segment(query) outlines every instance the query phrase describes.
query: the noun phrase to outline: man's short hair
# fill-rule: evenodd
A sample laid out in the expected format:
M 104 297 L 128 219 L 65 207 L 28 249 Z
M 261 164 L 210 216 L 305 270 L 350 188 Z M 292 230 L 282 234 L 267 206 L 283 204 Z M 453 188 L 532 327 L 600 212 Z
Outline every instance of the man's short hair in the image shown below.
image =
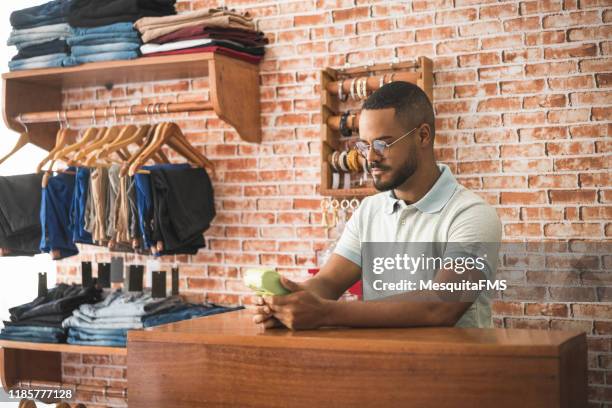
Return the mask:
M 435 135 L 435 119 L 432 105 L 427 95 L 421 88 L 414 84 L 402 81 L 394 81 L 383 86 L 370 95 L 363 103 L 362 109 L 373 110 L 391 108 L 395 108 L 395 116 L 406 129 L 408 131 L 410 126 L 417 126 L 423 123 L 427 123 L 431 127 L 432 139 Z

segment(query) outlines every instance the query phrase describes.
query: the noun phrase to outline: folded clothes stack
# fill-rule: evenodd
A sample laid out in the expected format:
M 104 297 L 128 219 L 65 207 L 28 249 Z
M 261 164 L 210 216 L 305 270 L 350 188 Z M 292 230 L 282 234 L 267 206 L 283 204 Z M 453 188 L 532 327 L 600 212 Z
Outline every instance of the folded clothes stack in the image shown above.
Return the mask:
M 139 48 L 142 43 L 137 31 L 133 27 L 133 22 L 140 18 L 147 16 L 164 16 L 176 14 L 174 6 L 176 0 L 72 0 L 69 11 L 68 19 L 72 27 L 70 38 L 68 42 L 71 47 L 71 56 L 63 62 L 65 66 L 71 66 L 89 62 L 133 59 L 140 56 Z
M 80 285 L 60 284 L 48 291 L 46 295 L 38 297 L 31 302 L 9 309 L 10 321 L 4 321 L 4 327 L 0 333 L 0 339 L 21 341 L 59 343 L 66 341 L 66 332 L 61 323 L 76 309 L 83 304 L 96 303 L 102 299 L 102 290 L 93 286 L 85 288 Z
M 68 329 L 67 342 L 71 344 L 106 346 L 117 346 L 121 347 L 126 345 L 128 330 L 138 329 L 214 314 L 240 309 L 243 307 L 230 308 L 214 305 L 200 305 L 185 303 L 177 296 L 162 298 L 153 298 L 150 292 L 125 293 L 119 290 L 109 294 L 103 301 L 93 305 L 83 305 L 62 323 L 63 328 Z
M 95 27 L 72 28 L 70 37 L 68 43 L 71 47 L 71 55 L 64 63 L 65 66 L 72 66 L 90 62 L 133 59 L 139 57 L 139 50 L 141 43 L 138 33 L 134 29 L 131 22 L 119 22 L 113 24 Z
M 171 16 L 161 17 L 146 17 L 137 21 L 134 25 L 142 35 L 142 39 L 145 43 L 141 48 L 142 55 L 149 56 L 170 55 L 203 52 L 217 52 L 232 56 L 253 63 L 258 63 L 264 55 L 264 46 L 269 42 L 262 32 L 255 30 L 255 25 L 249 13 L 241 13 L 225 8 L 215 8 Z
M 68 14 L 71 0 L 54 0 L 44 4 L 16 11 L 11 14 L 10 19 L 13 28 L 7 44 L 17 47 L 18 52 L 9 63 L 10 71 L 39 68 L 61 67 L 65 58 L 69 55 L 69 48 L 66 41 L 70 34 L 70 27 L 68 23 Z
M 0 177 L 0 248 L 3 256 L 30 256 L 40 253 L 41 230 L 40 215 L 42 174 L 21 175 Z

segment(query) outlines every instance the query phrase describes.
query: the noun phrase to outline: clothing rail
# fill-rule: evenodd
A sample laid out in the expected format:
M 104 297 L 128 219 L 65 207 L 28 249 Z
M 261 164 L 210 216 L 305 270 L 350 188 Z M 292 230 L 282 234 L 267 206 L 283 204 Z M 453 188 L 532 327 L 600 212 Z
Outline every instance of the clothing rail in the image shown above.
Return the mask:
M 142 105 L 116 106 L 110 106 L 93 108 L 57 111 L 29 112 L 19 115 L 14 119 L 19 123 L 69 122 L 71 120 L 79 119 L 108 118 L 120 116 L 147 115 L 201 111 L 208 111 L 213 110 L 213 106 L 211 102 L 181 102 L 177 103 L 157 103 Z

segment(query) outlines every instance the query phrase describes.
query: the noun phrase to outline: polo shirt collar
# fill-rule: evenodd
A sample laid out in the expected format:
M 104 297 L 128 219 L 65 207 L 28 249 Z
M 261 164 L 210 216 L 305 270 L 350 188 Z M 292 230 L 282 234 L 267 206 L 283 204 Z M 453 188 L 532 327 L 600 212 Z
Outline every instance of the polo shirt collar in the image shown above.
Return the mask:
M 432 187 L 420 200 L 412 205 L 420 211 L 426 213 L 434 213 L 440 211 L 448 202 L 456 190 L 458 183 L 452 174 L 448 166 L 443 164 L 437 164 L 441 173 L 438 179 Z M 386 195 L 387 199 L 385 203 L 385 214 L 391 214 L 399 207 L 404 207 L 408 206 L 403 200 L 397 199 L 392 189 Z

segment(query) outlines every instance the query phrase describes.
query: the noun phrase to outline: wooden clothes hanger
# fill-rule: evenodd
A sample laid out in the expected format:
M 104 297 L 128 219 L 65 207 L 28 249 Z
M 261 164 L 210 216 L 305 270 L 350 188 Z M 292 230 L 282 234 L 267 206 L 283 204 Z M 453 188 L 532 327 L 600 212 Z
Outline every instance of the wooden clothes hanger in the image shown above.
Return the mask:
M 22 148 L 29 143 L 30 143 L 30 139 L 27 127 L 23 122 L 21 118 L 22 116 L 20 113 L 17 120 L 23 127 L 25 131 L 21 133 L 17 142 L 11 151 L 6 155 L 0 159 L 0 165 L 4 162 L 11 157 Z

